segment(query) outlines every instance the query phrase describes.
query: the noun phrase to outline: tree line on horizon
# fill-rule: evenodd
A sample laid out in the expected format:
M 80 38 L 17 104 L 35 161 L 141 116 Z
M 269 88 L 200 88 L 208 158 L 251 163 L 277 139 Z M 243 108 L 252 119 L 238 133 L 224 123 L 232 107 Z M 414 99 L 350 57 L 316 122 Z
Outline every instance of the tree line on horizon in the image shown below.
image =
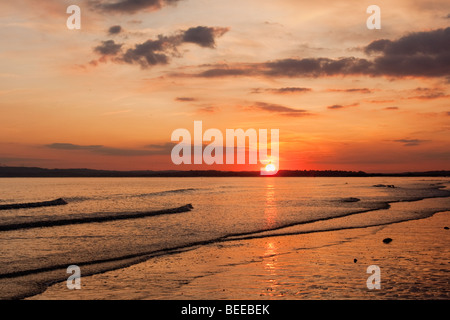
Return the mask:
M 142 171 L 124 171 L 106 170 L 84 169 L 49 169 L 34 167 L 16 167 L 0 166 L 0 177 L 95 177 L 257 177 L 261 176 L 259 171 L 229 171 L 207 170 L 200 170 L 180 171 L 176 170 L 156 171 L 146 170 Z M 322 170 L 281 170 L 274 176 L 281 177 L 364 177 L 387 176 L 398 176 L 413 177 L 428 176 L 437 177 L 450 176 L 450 171 L 405 172 L 403 173 L 367 173 L 363 171 Z

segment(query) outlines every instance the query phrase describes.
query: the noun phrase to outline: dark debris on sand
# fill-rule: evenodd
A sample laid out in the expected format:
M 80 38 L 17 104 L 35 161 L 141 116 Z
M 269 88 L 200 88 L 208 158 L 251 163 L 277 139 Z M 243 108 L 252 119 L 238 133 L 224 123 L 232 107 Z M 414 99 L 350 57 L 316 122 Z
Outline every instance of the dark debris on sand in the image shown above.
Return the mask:
M 341 199 L 342 202 L 353 203 L 353 202 L 357 202 L 362 201 L 358 198 L 352 197 L 348 198 L 345 198 Z
M 398 188 L 394 185 L 390 185 L 378 184 L 377 185 L 373 185 L 373 187 L 384 188 Z
M 385 238 L 383 241 L 383 243 L 388 244 L 392 242 L 394 240 L 390 238 Z

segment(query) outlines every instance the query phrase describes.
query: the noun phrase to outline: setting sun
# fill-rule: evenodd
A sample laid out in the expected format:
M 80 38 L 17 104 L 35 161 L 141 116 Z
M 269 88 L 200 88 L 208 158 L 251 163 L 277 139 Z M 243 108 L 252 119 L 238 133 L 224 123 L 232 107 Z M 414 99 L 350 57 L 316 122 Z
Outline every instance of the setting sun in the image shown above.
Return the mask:
M 277 170 L 275 166 L 276 165 L 270 164 L 269 164 L 265 167 L 265 171 L 268 172 L 275 172 Z

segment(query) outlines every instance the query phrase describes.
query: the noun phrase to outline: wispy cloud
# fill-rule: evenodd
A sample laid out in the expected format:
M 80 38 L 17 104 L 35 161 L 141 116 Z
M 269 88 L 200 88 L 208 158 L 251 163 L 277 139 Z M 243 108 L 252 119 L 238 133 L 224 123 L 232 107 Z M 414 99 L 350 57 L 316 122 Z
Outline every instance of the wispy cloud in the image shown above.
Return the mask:
M 409 99 L 430 100 L 432 100 L 442 98 L 446 98 L 450 97 L 450 95 L 446 94 L 445 92 L 438 88 L 425 88 L 419 87 L 413 90 L 414 96 L 407 98 Z
M 53 143 L 44 146 L 51 149 L 59 150 L 72 151 L 86 151 L 91 153 L 109 156 L 141 156 L 162 155 L 169 154 L 174 144 L 160 144 L 162 145 L 155 144 L 146 146 L 142 149 L 130 149 L 109 147 L 101 145 L 80 145 L 68 143 Z
M 359 103 L 353 103 L 355 104 L 346 105 L 342 105 L 338 104 L 329 106 L 327 108 L 331 110 L 335 110 L 342 109 L 346 108 L 359 106 Z
M 329 89 L 326 91 L 331 92 L 337 92 L 354 93 L 359 93 L 368 94 L 373 92 L 373 91 L 367 88 L 352 88 L 350 89 Z
M 197 101 L 197 99 L 192 97 L 177 97 L 175 100 L 179 102 L 192 102 Z
M 297 87 L 285 87 L 283 88 L 256 88 L 252 90 L 252 93 L 259 94 L 257 93 L 265 92 L 277 94 L 294 94 L 310 92 L 313 90 L 311 88 Z
M 405 146 L 409 147 L 414 146 L 418 146 L 424 143 L 428 142 L 428 140 L 410 139 L 400 139 L 398 140 L 393 140 L 393 142 L 400 143 L 404 145 Z
M 276 104 L 272 104 L 263 102 L 256 102 L 252 107 L 256 109 L 281 115 L 291 117 L 301 117 L 311 115 L 307 110 L 296 109 Z

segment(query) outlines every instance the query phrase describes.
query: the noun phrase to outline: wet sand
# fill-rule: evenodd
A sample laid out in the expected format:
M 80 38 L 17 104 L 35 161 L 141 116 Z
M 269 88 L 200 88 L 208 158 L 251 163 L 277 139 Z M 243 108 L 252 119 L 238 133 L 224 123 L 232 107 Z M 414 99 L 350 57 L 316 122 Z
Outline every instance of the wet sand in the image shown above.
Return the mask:
M 156 257 L 144 262 L 126 268 L 82 278 L 82 290 L 68 290 L 65 282 L 53 285 L 43 293 L 29 299 L 214 299 L 423 299 L 450 299 L 450 230 L 443 229 L 450 226 L 450 212 L 442 212 L 426 219 L 409 221 L 384 226 L 273 237 L 217 243 L 187 250 L 181 253 Z M 369 276 L 366 272 L 369 265 L 378 265 L 381 269 L 381 290 L 368 290 L 366 283 Z M 382 240 L 389 237 L 394 240 L 386 245 Z

